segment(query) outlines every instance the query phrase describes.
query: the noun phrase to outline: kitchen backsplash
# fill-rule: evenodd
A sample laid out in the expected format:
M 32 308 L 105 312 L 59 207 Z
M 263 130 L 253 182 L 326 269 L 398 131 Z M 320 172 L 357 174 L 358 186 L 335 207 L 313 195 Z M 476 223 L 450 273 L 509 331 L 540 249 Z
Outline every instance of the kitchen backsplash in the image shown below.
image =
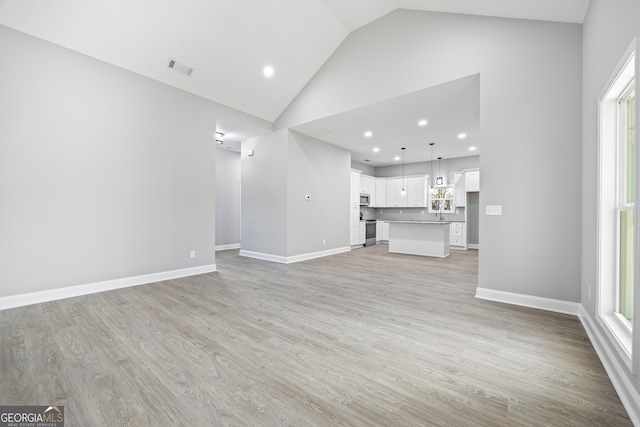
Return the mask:
M 427 208 L 381 208 L 361 207 L 360 211 L 363 213 L 363 219 L 386 220 L 432 220 L 439 219 L 441 215 L 434 213 L 429 213 Z M 442 214 L 442 218 L 447 221 L 465 221 L 465 208 L 463 207 L 456 208 L 459 214 Z

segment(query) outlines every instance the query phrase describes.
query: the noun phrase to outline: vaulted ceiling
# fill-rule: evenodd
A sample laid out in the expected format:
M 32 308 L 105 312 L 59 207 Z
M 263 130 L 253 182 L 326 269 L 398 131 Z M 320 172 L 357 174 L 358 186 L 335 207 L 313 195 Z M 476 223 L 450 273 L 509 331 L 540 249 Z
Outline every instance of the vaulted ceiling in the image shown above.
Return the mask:
M 0 0 L 0 24 L 7 26 L 203 97 L 273 123 L 350 33 L 398 8 L 578 23 L 583 21 L 589 0 L 271 0 L 55 0 Z M 193 69 L 193 73 L 188 77 L 166 67 L 171 59 Z M 263 75 L 263 68 L 268 65 L 273 66 L 274 74 L 269 79 Z

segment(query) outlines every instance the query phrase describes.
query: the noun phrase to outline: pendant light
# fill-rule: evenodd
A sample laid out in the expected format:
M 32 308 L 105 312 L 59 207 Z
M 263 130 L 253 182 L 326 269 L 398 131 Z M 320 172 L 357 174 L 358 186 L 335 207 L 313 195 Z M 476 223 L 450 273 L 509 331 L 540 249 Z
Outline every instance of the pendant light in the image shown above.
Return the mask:
M 405 164 L 404 153 L 405 147 L 403 147 L 401 148 L 402 152 L 403 160 L 402 158 L 403 164 L 403 170 L 402 175 L 403 173 L 402 186 L 401 195 L 405 196 L 404 195 L 406 194 L 404 185 L 405 183 L 405 173 L 404 168 Z
M 436 179 L 436 185 L 443 185 L 443 177 L 441 176 L 440 167 L 440 162 L 442 158 L 443 157 L 438 157 L 438 175 L 439 175 Z
M 428 144 L 431 146 L 431 162 L 430 160 L 431 174 L 430 176 L 431 180 L 431 188 L 433 191 L 433 185 L 434 187 L 433 181 L 434 183 L 433 176 L 433 146 L 436 144 L 432 142 L 432 143 Z

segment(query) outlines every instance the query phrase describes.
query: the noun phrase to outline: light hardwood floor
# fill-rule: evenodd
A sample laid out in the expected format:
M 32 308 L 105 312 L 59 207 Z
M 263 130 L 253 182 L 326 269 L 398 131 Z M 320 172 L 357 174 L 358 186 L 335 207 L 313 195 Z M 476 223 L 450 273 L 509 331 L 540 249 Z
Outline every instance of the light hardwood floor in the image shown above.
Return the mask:
M 1 337 L 0 404 L 65 405 L 66 427 L 119 425 L 138 426 L 280 426 L 627 426 L 632 425 L 579 321 L 575 317 L 474 299 L 477 276 L 477 251 L 455 251 L 444 260 L 387 253 L 387 246 L 377 245 L 334 256 L 287 265 L 239 257 L 237 251 L 218 252 L 216 262 L 220 272 L 13 309 L 0 311 Z

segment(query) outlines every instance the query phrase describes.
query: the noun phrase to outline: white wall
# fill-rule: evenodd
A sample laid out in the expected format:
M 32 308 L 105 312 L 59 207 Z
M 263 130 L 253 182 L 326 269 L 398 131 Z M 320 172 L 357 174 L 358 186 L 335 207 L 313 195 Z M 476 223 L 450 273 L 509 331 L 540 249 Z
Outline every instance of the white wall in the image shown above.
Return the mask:
M 277 129 L 292 126 L 467 76 L 480 74 L 481 212 L 486 204 L 503 206 L 503 216 L 481 216 L 480 221 L 479 287 L 576 302 L 580 299 L 580 217 L 564 220 L 558 209 L 580 205 L 581 75 L 582 29 L 581 25 L 401 10 L 396 10 L 351 34 L 276 122 Z M 550 211 L 548 215 L 539 214 L 544 207 Z M 555 191 L 559 185 L 568 191 Z
M 230 245 L 240 245 L 241 191 L 241 168 L 240 153 L 232 151 L 222 147 L 218 147 L 216 155 L 216 247 L 218 248 Z
M 363 174 L 371 176 L 375 176 L 376 170 L 376 168 L 370 165 L 362 163 L 352 160 L 351 163 L 351 168 L 353 169 L 360 170 Z
M 283 257 L 287 255 L 286 241 L 287 225 L 287 160 L 288 130 L 282 130 L 263 136 L 249 139 L 242 142 L 241 157 L 241 204 L 242 208 L 241 219 L 241 250 Z M 254 156 L 247 156 L 248 150 L 254 150 Z
M 480 163 L 479 156 L 468 156 L 458 158 L 448 159 L 444 159 L 440 161 L 434 160 L 432 166 L 431 161 L 405 164 L 404 171 L 405 175 L 422 175 L 426 174 L 432 176 L 431 170 L 433 169 L 433 176 L 443 176 L 448 181 L 452 173 L 466 169 L 474 169 L 479 168 Z M 402 176 L 402 165 L 390 165 L 376 168 L 376 177 L 391 177 Z
M 287 250 L 288 257 L 340 248 L 349 247 L 349 229 L 350 225 L 349 210 L 350 175 L 351 157 L 350 152 L 314 138 L 291 131 L 289 139 L 288 161 Z M 306 194 L 312 196 L 308 202 L 304 198 Z
M 216 122 L 214 103 L 13 30 L 0 26 L 0 47 L 4 63 L 0 70 L 0 296 L 8 296 L 153 273 L 215 264 L 215 145 L 211 138 Z M 196 250 L 197 259 L 189 259 L 190 250 Z
M 286 129 L 242 142 L 242 232 L 241 254 L 285 261 L 291 257 L 349 247 L 349 206 L 350 153 L 331 144 Z M 246 153 L 250 148 L 255 151 L 254 157 L 248 157 Z M 311 197 L 310 202 L 304 199 L 308 193 Z
M 584 26 L 583 92 L 582 191 L 582 296 L 581 301 L 596 330 L 600 337 L 607 336 L 596 319 L 597 235 L 597 208 L 596 189 L 597 172 L 598 98 L 634 37 L 640 42 L 640 2 L 633 0 L 621 0 L 614 2 L 603 0 L 591 0 Z M 631 414 L 636 422 L 640 422 L 640 403 L 638 393 L 640 389 L 640 381 L 637 375 L 632 374 L 615 352 L 611 343 L 604 340 L 600 343 L 604 349 L 600 354 L 614 358 L 604 361 L 607 368 L 616 367 L 617 373 L 608 369 L 615 385 L 627 383 L 636 391 L 635 396 L 619 392 L 624 403 L 635 406 L 635 412 Z M 636 52 L 636 82 L 638 77 L 640 52 Z M 640 339 L 640 331 L 634 330 L 634 343 Z M 639 136 L 636 126 L 636 142 Z M 637 195 L 640 188 L 637 184 L 636 189 Z M 640 347 L 634 344 L 634 351 Z M 636 109 L 636 121 L 638 121 L 638 113 Z M 592 289 L 590 298 L 588 288 Z M 636 402 L 630 402 L 634 397 Z

